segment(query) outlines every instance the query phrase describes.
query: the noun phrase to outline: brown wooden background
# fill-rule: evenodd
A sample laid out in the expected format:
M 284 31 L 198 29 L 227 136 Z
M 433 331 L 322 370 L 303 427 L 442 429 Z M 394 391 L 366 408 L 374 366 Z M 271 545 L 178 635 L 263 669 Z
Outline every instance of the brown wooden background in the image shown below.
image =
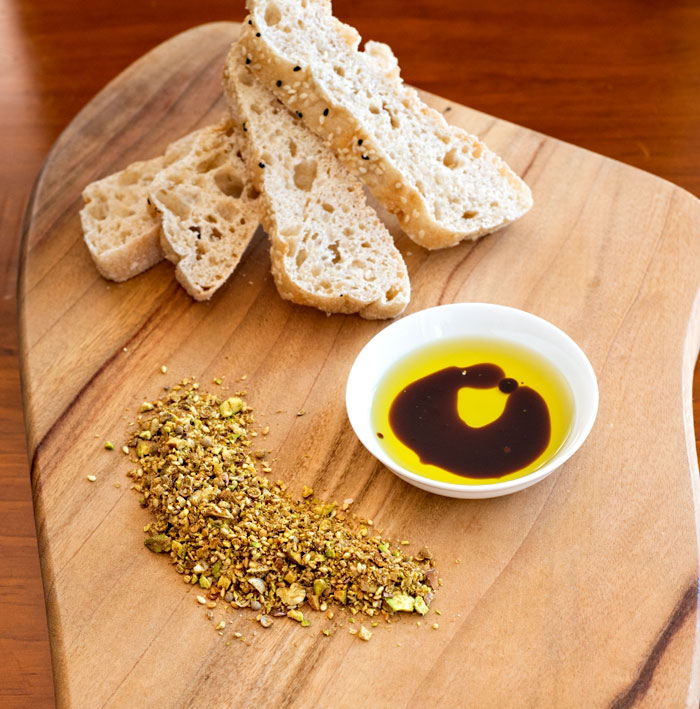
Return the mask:
M 413 84 L 469 106 L 621 160 L 664 177 L 700 196 L 700 4 L 691 0 L 560 0 L 488 0 L 335 0 L 336 14 L 357 27 L 363 36 L 389 42 L 399 57 L 404 77 Z M 214 20 L 241 20 L 244 14 L 242 1 L 203 0 L 195 1 L 135 0 L 79 2 L 75 0 L 0 0 L 0 199 L 3 232 L 0 241 L 0 503 L 0 706 L 52 706 L 53 694 L 43 598 L 38 564 L 21 407 L 17 355 L 15 287 L 22 215 L 35 176 L 51 144 L 76 113 L 104 84 L 147 50 L 183 29 Z M 693 396 L 696 422 L 700 412 L 700 389 L 697 369 Z

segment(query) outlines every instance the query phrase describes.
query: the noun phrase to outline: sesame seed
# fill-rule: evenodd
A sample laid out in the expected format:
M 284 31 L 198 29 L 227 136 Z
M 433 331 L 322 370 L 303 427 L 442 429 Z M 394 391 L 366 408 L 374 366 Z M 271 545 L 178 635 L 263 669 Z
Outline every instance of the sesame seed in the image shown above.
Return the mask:
M 327 108 L 323 111 L 323 115 L 326 116 L 328 116 L 329 112 L 329 109 Z
M 299 111 L 296 112 L 297 117 L 302 118 L 303 116 L 303 114 Z
M 263 162 L 259 162 L 259 167 L 261 168 L 265 168 L 265 164 Z
M 250 20 L 248 20 L 248 24 L 251 25 L 252 25 L 252 21 Z
M 248 65 L 252 62 L 251 61 L 249 57 L 246 57 L 245 64 Z
M 363 143 L 363 139 L 359 139 L 358 141 L 358 145 L 360 145 L 360 147 Z
M 362 159 L 364 160 L 368 160 L 370 159 L 369 156 L 365 155 L 362 155 Z
M 295 66 L 293 70 L 295 72 L 300 71 L 301 69 L 301 67 L 299 66 Z
M 281 87 L 282 86 L 282 82 L 281 80 L 277 80 L 276 85 L 277 87 Z
M 324 124 L 325 120 L 324 116 L 323 115 L 319 117 L 319 124 L 322 125 Z
M 258 37 L 262 36 L 261 35 L 259 32 L 254 36 Z
M 95 475 L 87 475 L 87 477 L 88 481 L 93 482 L 95 482 L 97 478 L 96 477 Z

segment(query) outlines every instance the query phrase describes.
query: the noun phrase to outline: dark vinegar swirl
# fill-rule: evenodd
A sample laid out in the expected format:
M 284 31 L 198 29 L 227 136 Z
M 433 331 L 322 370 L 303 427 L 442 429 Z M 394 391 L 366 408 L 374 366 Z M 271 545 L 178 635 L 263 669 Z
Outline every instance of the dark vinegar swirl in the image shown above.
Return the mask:
M 423 463 L 434 465 L 458 475 L 475 478 L 498 478 L 522 469 L 538 458 L 549 445 L 551 430 L 549 410 L 542 396 L 528 386 L 519 386 L 517 381 L 506 377 L 501 367 L 490 363 L 481 363 L 466 368 L 452 367 L 439 370 L 408 385 L 396 396 L 389 409 L 389 423 L 398 439 L 417 454 Z M 483 389 L 498 387 L 508 397 L 503 412 L 499 418 L 482 427 L 472 428 L 463 421 L 458 412 L 458 392 L 465 387 Z

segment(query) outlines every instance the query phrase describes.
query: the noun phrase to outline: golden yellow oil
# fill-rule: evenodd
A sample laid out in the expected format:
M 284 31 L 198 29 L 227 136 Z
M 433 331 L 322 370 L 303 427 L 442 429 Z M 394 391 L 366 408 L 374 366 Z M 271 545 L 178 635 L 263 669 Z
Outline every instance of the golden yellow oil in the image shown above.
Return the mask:
M 545 358 L 533 350 L 505 340 L 485 338 L 448 339 L 418 349 L 399 360 L 381 380 L 375 392 L 371 413 L 374 430 L 381 445 L 389 456 L 407 470 L 432 480 L 460 484 L 485 484 L 504 481 L 522 477 L 537 469 L 554 456 L 568 436 L 573 419 L 573 398 L 568 383 L 556 367 Z M 474 478 L 456 474 L 430 464 L 423 463 L 415 452 L 400 441 L 392 430 L 389 421 L 389 411 L 396 396 L 411 383 L 447 367 L 465 368 L 482 363 L 496 364 L 503 369 L 505 376 L 533 389 L 544 399 L 549 411 L 551 429 L 549 443 L 541 455 L 524 468 L 498 478 Z M 458 412 L 461 419 L 468 425 L 474 428 L 485 426 L 498 418 L 503 412 L 508 396 L 495 387 L 488 389 L 462 388 L 458 394 Z

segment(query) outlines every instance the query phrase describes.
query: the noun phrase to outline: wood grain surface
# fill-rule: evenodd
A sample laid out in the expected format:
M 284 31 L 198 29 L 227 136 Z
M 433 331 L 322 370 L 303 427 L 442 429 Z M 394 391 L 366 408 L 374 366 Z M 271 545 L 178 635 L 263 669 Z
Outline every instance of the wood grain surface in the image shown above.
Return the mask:
M 345 418 L 343 388 L 354 355 L 384 324 L 300 308 L 279 300 L 270 277 L 266 241 L 259 235 L 231 280 L 209 304 L 196 304 L 179 288 L 167 263 L 123 285 L 99 278 L 82 243 L 77 213 L 83 184 L 136 160 L 158 154 L 169 141 L 221 115 L 220 68 L 237 26 L 223 23 L 198 27 L 167 42 L 134 65 L 99 94 L 66 129 L 46 161 L 27 214 L 19 294 L 25 412 L 57 698 L 65 706 L 135 706 L 144 695 L 154 706 L 410 706 L 517 706 L 696 705 L 699 697 L 697 638 L 698 547 L 696 522 L 698 483 L 689 393 L 700 336 L 698 289 L 700 201 L 672 184 L 614 161 L 435 97 L 427 99 L 450 120 L 480 135 L 529 181 L 537 204 L 529 215 L 496 236 L 433 254 L 398 236 L 412 280 L 410 312 L 444 302 L 486 301 L 526 308 L 563 328 L 583 346 L 599 377 L 602 404 L 592 436 L 575 458 L 540 485 L 508 498 L 476 502 L 445 499 L 420 492 L 398 480 L 362 449 Z M 123 477 L 132 466 L 122 454 L 103 450 L 104 439 L 122 443 L 127 419 L 142 401 L 187 374 L 208 382 L 220 375 L 232 390 L 244 374 L 249 401 L 272 430 L 267 440 L 277 460 L 275 470 L 298 494 L 305 483 L 336 499 L 355 498 L 356 507 L 389 535 L 432 548 L 445 585 L 434 602 L 443 615 L 379 628 L 368 645 L 353 637 L 343 612 L 333 623 L 314 615 L 310 630 L 280 621 L 263 635 L 247 613 L 216 613 L 231 622 L 220 637 L 195 600 L 196 592 L 181 583 L 167 563 L 143 549 L 141 528 L 147 519 Z
M 576 0 L 555 4 L 539 0 L 525 3 L 509 0 L 484 3 L 428 0 L 408 4 L 399 0 L 335 0 L 337 14 L 358 27 L 363 36 L 390 42 L 399 57 L 404 76 L 413 84 L 494 115 L 508 119 L 649 170 L 700 195 L 700 178 L 697 168 L 700 151 L 700 104 L 695 100 L 700 63 L 700 7 L 688 1 L 640 3 L 629 0 L 612 0 L 603 4 Z M 2 298 L 0 302 L 0 502 L 0 556 L 5 562 L 0 582 L 0 653 L 5 660 L 0 676 L 0 703 L 4 706 L 51 706 L 53 693 L 27 468 L 18 380 L 14 285 L 23 207 L 37 171 L 53 141 L 81 107 L 110 79 L 150 48 L 178 32 L 205 21 L 243 18 L 242 5 L 221 0 L 172 5 L 164 0 L 79 3 L 50 0 L 4 0 L 0 5 L 0 54 L 5 68 L 0 76 L 0 175 L 3 233 L 0 248 Z M 675 622 L 660 628 L 654 651 L 640 662 L 641 677 L 663 664 L 666 649 L 671 646 Z M 628 706 L 643 698 L 646 683 L 641 680 L 624 702 Z M 694 405 L 697 422 L 700 394 L 696 373 Z

